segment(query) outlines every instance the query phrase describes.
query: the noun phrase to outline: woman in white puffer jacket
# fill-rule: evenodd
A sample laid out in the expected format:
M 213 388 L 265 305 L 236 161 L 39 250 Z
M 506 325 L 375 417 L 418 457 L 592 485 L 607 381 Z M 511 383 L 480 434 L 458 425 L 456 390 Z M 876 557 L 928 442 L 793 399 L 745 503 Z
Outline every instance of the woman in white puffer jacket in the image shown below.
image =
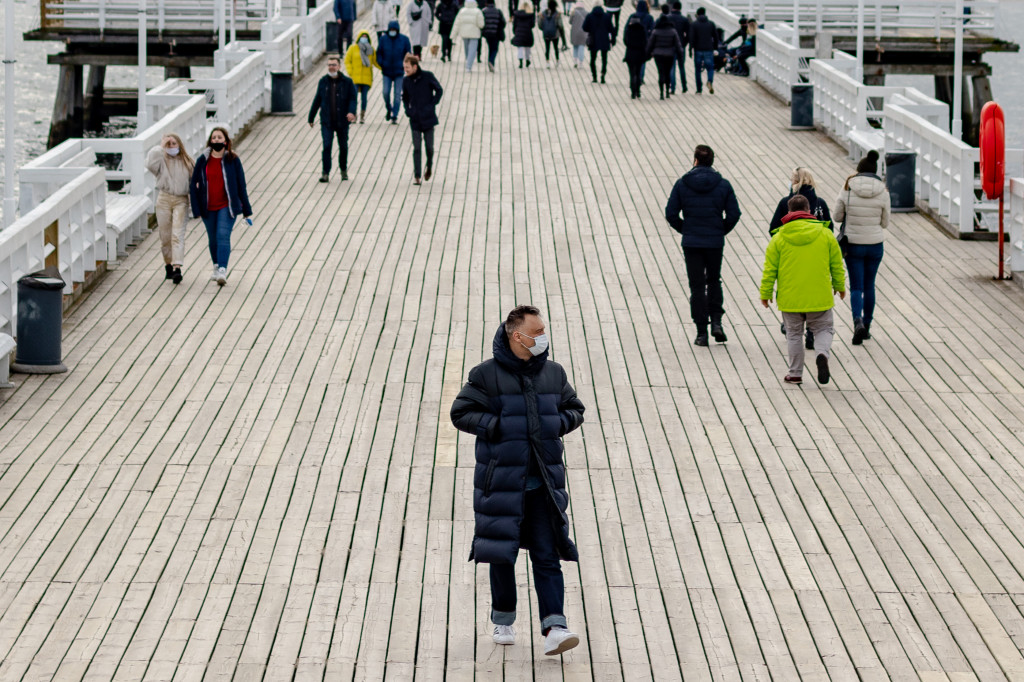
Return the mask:
M 856 174 L 848 178 L 836 202 L 833 217 L 837 223 L 846 222 L 846 236 L 849 242 L 845 258 L 848 270 L 851 305 L 854 321 L 854 334 L 852 344 L 858 345 L 871 338 L 870 331 L 875 305 L 875 279 L 884 254 L 884 239 L 890 216 L 890 196 L 885 184 L 877 174 L 879 155 L 877 151 L 871 150 L 858 164 Z

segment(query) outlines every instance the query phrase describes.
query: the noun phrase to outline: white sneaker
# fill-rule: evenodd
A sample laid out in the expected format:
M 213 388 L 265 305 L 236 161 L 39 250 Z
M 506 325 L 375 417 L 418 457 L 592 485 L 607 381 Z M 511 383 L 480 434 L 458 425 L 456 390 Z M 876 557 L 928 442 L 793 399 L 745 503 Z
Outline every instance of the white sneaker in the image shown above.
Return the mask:
M 511 645 L 515 643 L 515 631 L 512 625 L 495 625 L 493 633 L 493 639 L 496 644 L 501 645 Z
M 210 277 L 210 281 L 215 281 L 217 280 L 218 270 L 219 270 L 218 266 L 214 265 L 212 271 L 212 273 Z
M 575 647 L 579 644 L 579 636 L 563 627 L 555 626 L 550 629 L 545 640 L 545 655 L 552 656 L 561 654 Z
M 225 285 L 227 278 L 227 272 L 226 268 L 221 267 L 217 269 L 215 279 L 217 283 L 221 286 Z

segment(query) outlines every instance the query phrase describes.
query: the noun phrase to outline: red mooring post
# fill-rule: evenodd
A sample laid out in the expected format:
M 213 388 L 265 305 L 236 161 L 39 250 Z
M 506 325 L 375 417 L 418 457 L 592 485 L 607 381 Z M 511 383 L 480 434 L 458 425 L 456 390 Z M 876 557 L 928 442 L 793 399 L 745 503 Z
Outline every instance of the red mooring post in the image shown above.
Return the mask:
M 1004 275 L 1004 200 L 1005 178 L 1005 128 L 1003 111 L 999 105 L 994 102 L 987 102 L 981 110 L 980 142 L 980 164 L 983 190 L 988 199 L 999 199 L 998 270 L 997 280 L 1007 279 Z

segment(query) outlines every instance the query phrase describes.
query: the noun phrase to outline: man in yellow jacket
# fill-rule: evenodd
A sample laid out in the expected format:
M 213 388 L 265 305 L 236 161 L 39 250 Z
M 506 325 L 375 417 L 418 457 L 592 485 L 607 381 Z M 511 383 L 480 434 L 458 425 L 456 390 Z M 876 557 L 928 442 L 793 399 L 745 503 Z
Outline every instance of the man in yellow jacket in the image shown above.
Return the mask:
M 367 97 L 373 80 L 373 68 L 378 67 L 375 51 L 368 31 L 362 30 L 358 35 L 356 40 L 348 49 L 345 55 L 345 68 L 356 87 L 360 101 L 359 123 L 364 125 L 367 106 Z
M 778 282 L 777 302 L 786 327 L 790 365 L 784 381 L 793 384 L 801 384 L 804 365 L 804 324 L 813 333 L 819 384 L 827 384 L 830 379 L 829 363 L 830 349 L 834 334 L 833 321 L 834 293 L 845 299 L 845 274 L 840 247 L 827 222 L 816 220 L 810 212 L 808 200 L 803 195 L 794 195 L 788 202 L 789 213 L 783 218 L 783 225 L 774 235 L 767 248 L 760 292 L 761 303 L 768 308 Z

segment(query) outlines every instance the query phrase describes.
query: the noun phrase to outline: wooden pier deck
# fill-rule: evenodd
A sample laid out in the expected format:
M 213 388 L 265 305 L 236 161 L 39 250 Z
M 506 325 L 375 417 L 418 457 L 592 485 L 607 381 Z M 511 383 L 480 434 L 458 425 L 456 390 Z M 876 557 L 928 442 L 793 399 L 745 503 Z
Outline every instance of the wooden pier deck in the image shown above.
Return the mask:
M 851 168 L 842 150 L 818 132 L 789 132 L 788 110 L 748 80 L 719 76 L 714 96 L 689 94 L 658 102 L 652 64 L 642 101 L 629 100 L 620 45 L 612 54 L 608 85 L 592 85 L 585 69 L 545 70 L 540 49 L 530 70 L 516 70 L 506 43 L 497 74 L 427 61 L 444 86 L 435 180 L 413 187 L 409 127 L 385 125 L 376 81 L 367 124 L 352 126 L 349 183 L 318 184 L 320 139 L 304 118 L 316 79 L 297 84 L 295 118 L 263 118 L 241 144 L 257 225 L 236 230 L 228 286 L 210 283 L 205 230 L 190 223 L 185 282 L 164 282 L 158 240 L 152 235 L 69 315 L 64 329 L 65 376 L 17 376 L 20 386 L 0 394 L 0 680 L 469 680 L 1024 680 L 1024 291 L 993 280 L 995 246 L 949 240 L 920 215 L 894 215 L 880 277 L 874 340 L 853 348 L 848 303 L 839 305 L 831 385 L 783 386 L 786 363 L 778 315 L 756 301 L 768 220 L 794 166 L 811 166 L 830 200 Z M 466 562 L 472 529 L 472 440 L 451 428 L 448 409 L 469 368 L 489 354 L 491 335 L 509 307 L 526 301 L 547 311 L 554 351 L 588 407 L 586 425 L 566 442 L 572 528 L 583 559 L 566 565 L 567 615 L 583 644 L 559 660 L 543 657 L 526 557 L 521 558 L 519 641 L 507 649 L 491 643 L 486 569 Z M 694 348 L 680 247 L 662 215 L 666 194 L 701 141 L 715 147 L 720 170 L 735 183 L 744 215 L 726 249 L 727 344 Z

